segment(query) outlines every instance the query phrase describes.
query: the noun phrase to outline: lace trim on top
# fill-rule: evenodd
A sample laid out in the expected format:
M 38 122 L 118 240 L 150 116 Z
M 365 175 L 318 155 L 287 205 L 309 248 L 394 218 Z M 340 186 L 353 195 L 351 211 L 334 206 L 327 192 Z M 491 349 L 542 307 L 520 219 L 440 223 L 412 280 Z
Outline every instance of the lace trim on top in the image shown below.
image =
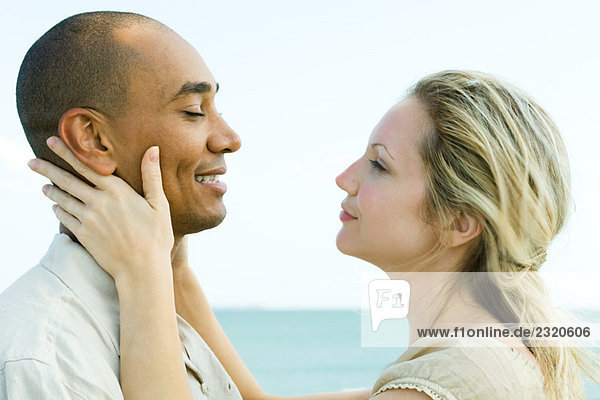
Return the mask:
M 458 400 L 456 397 L 446 390 L 443 391 L 447 393 L 442 394 L 430 387 L 436 384 L 430 381 L 418 378 L 400 378 L 389 382 L 383 386 L 368 399 L 372 399 L 379 394 L 387 390 L 396 389 L 413 389 L 426 394 L 434 400 Z

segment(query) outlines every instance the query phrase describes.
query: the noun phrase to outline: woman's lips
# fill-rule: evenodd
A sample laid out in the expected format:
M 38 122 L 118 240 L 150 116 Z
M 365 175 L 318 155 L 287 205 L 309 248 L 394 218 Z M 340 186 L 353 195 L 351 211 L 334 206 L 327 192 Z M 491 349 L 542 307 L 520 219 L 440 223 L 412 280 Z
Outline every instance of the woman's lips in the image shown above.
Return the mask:
M 352 221 L 358 219 L 349 214 L 342 210 L 339 217 L 342 222 Z

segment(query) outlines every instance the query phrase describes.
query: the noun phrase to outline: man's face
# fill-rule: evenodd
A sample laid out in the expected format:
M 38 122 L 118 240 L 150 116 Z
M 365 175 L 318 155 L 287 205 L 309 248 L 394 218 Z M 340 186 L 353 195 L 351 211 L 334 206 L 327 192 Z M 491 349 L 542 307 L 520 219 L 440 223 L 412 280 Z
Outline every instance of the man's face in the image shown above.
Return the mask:
M 140 165 L 141 159 L 146 149 L 154 144 L 160 146 L 160 158 L 164 189 L 169 202 L 174 233 L 176 237 L 217 226 L 225 217 L 226 212 L 222 197 L 226 189 L 224 183 L 215 182 L 209 175 L 222 175 L 225 171 L 224 153 L 237 151 L 240 146 L 240 138 L 227 124 L 216 110 L 214 99 L 218 86 L 202 59 L 194 48 L 174 32 L 151 30 L 138 27 L 120 30 L 116 32 L 118 38 L 138 51 L 141 59 L 138 70 L 131 73 L 127 109 L 124 115 L 110 122 L 111 135 L 117 167 L 116 174 L 124 179 L 138 192 L 142 192 Z M 206 177 L 201 183 L 200 175 Z

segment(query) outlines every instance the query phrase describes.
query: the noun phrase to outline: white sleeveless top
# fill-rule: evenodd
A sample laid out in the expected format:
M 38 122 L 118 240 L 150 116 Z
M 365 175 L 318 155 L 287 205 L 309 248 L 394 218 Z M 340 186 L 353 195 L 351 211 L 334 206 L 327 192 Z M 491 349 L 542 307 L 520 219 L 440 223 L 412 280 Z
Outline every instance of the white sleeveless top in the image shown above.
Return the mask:
M 434 400 L 502 400 L 509 399 L 532 400 L 545 400 L 543 376 L 538 366 L 519 351 L 493 339 L 477 339 L 479 346 L 485 346 L 485 341 L 491 341 L 487 347 L 464 347 L 464 339 L 450 338 L 423 338 L 418 340 L 401 355 L 392 365 L 385 369 L 376 382 L 372 390 L 371 398 L 386 390 L 393 389 L 413 389 L 426 394 Z M 460 343 L 462 347 L 453 347 Z M 436 347 L 431 346 L 433 340 Z

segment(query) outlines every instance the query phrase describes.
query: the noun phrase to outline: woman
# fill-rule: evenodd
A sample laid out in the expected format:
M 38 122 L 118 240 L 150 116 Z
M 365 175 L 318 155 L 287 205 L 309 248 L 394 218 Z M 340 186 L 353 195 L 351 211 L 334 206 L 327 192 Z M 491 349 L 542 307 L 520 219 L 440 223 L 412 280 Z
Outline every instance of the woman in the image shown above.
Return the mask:
M 563 227 L 570 203 L 568 161 L 562 140 L 551 118 L 525 93 L 484 73 L 447 71 L 423 78 L 412 88 L 405 99 L 391 108 L 374 130 L 365 153 L 335 180 L 348 195 L 342 204 L 342 227 L 337 238 L 337 247 L 342 252 L 373 263 L 394 278 L 406 279 L 411 284 L 410 348 L 380 376 L 371 393 L 372 399 L 505 399 L 509 398 L 552 399 L 583 399 L 580 371 L 598 377 L 598 360 L 576 347 L 549 347 L 542 341 L 521 342 L 515 338 L 470 343 L 466 348 L 462 340 L 417 339 L 417 329 L 454 326 L 457 321 L 475 325 L 563 321 L 550 302 L 537 271 L 544 262 L 548 244 Z M 57 203 L 56 216 L 114 278 L 125 306 L 137 298 L 150 308 L 160 309 L 161 321 L 121 314 L 122 331 L 142 326 L 146 331 L 155 332 L 151 343 L 169 343 L 172 350 L 178 343 L 173 323 L 174 299 L 166 294 L 170 285 L 177 286 L 178 262 L 187 265 L 186 246 L 175 251 L 173 281 L 166 277 L 170 267 L 168 258 L 173 239 L 163 233 L 168 222 L 168 204 L 161 190 L 157 150 L 149 149 L 142 163 L 145 200 L 117 178 L 100 176 L 78 162 L 57 138 L 50 143 L 51 148 L 97 187 L 92 188 L 43 161 L 37 161 L 35 169 L 69 191 L 70 195 L 56 187 L 44 186 L 45 194 Z M 196 280 L 190 294 L 177 311 L 196 328 L 228 371 L 245 398 L 270 398 L 262 392 L 231 346 L 210 310 Z M 130 352 L 122 352 L 122 381 L 133 394 L 148 382 L 126 363 L 137 363 L 144 353 L 156 354 L 156 347 L 121 338 L 123 347 L 130 346 Z M 132 247 L 150 251 L 142 264 L 131 255 Z M 166 295 L 153 299 L 143 293 L 144 283 Z M 182 362 L 172 355 L 169 366 L 182 377 Z M 161 387 L 181 388 L 181 381 L 163 380 Z M 113 254 L 100 253 L 109 242 Z M 145 377 L 156 376 L 149 363 Z

